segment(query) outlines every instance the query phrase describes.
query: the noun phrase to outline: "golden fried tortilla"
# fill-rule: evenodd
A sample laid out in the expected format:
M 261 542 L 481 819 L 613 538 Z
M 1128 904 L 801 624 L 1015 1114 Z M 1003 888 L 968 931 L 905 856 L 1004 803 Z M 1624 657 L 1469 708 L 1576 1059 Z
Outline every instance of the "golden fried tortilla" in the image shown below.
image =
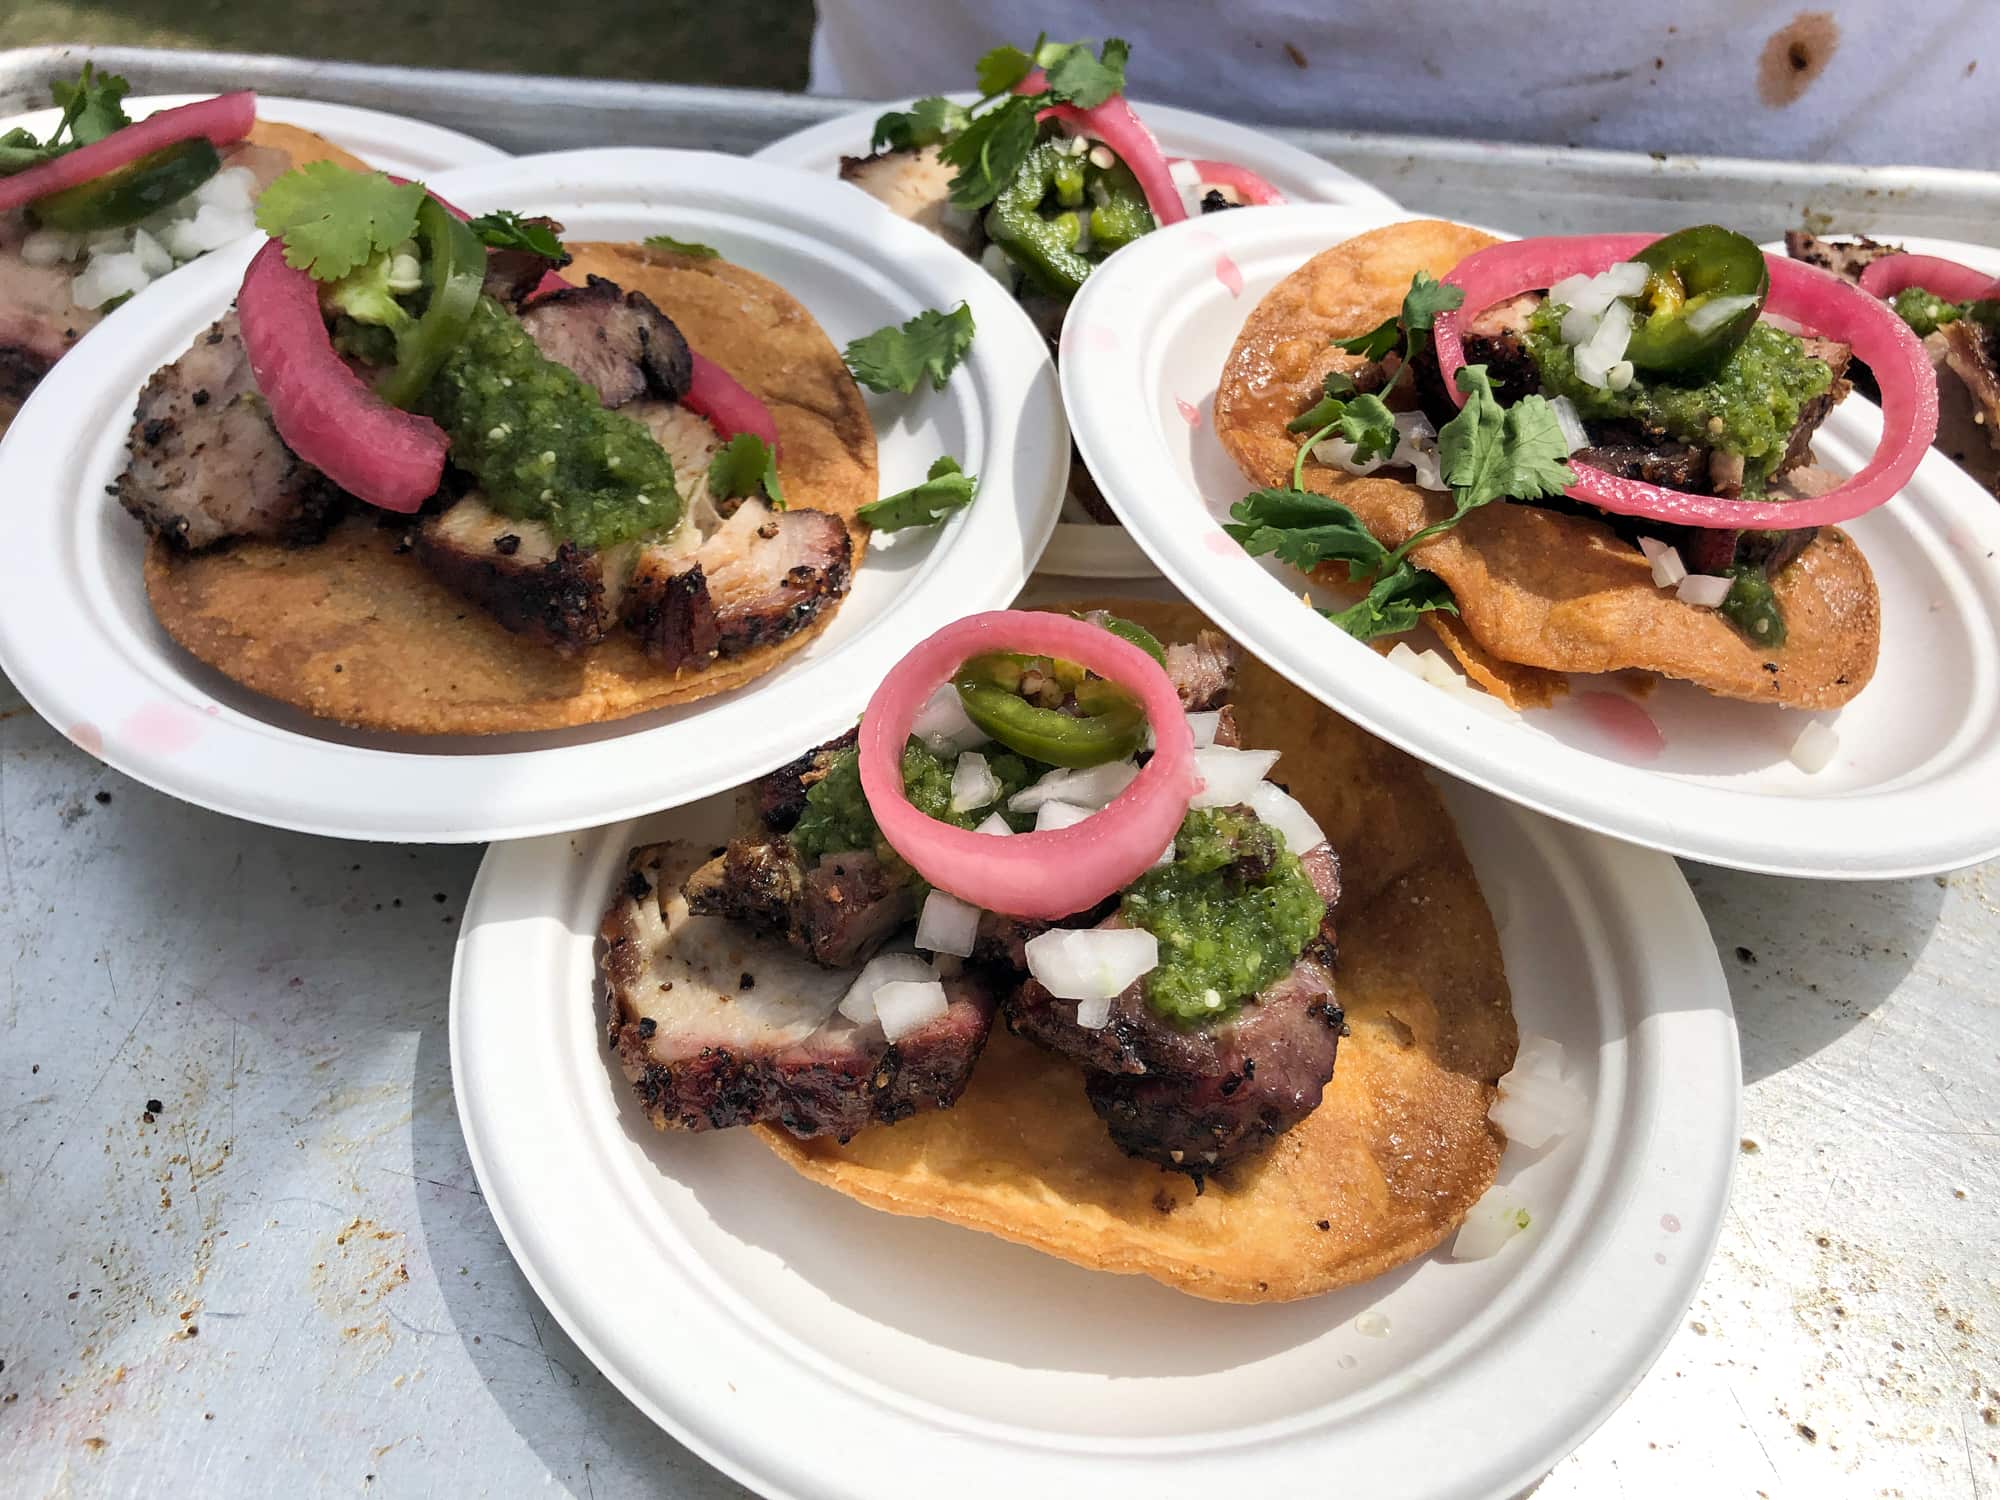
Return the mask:
M 1602 521 L 1523 504 L 1495 502 L 1414 551 L 1413 559 L 1446 580 L 1459 606 L 1459 619 L 1434 614 L 1430 620 L 1473 679 L 1515 707 L 1548 701 L 1566 673 L 1640 669 L 1690 681 L 1720 696 L 1812 709 L 1836 708 L 1858 694 L 1873 675 L 1879 647 L 1880 607 L 1872 573 L 1855 544 L 1829 527 L 1774 582 L 1789 630 L 1783 648 L 1753 645 L 1716 612 L 1684 605 L 1653 583 L 1648 562 Z M 1317 400 L 1327 371 L 1357 369 L 1363 361 L 1330 345 L 1330 338 L 1354 336 L 1395 314 L 1416 270 L 1441 277 L 1466 255 L 1495 241 L 1480 231 L 1439 220 L 1388 225 L 1325 250 L 1278 284 L 1250 314 L 1223 369 L 1215 404 L 1217 436 L 1245 474 L 1258 485 L 1288 485 L 1299 439 L 1284 425 Z M 1392 547 L 1452 512 L 1450 498 L 1395 479 L 1357 476 L 1309 461 L 1304 484 L 1349 506 L 1379 541 Z M 1344 570 L 1327 569 L 1328 582 L 1344 578 Z
M 764 1142 L 800 1172 L 877 1208 L 975 1227 L 1092 1269 L 1144 1275 L 1212 1301 L 1257 1302 L 1308 1297 L 1376 1275 L 1427 1251 L 1452 1231 L 1493 1180 L 1504 1138 L 1486 1119 L 1497 1079 L 1512 1065 L 1517 1035 L 1495 927 L 1443 803 L 1414 761 L 1335 716 L 1253 659 L 1245 661 L 1232 702 L 1245 745 L 1282 751 L 1279 775 L 1319 822 L 1341 857 L 1337 994 L 1349 1025 L 1323 1105 L 1258 1159 L 1209 1177 L 1199 1194 L 1192 1180 L 1122 1154 L 1086 1100 L 1079 1068 L 997 1026 L 958 1105 L 861 1132 L 847 1146 L 757 1126 Z M 1204 620 L 1192 606 L 1105 601 L 1167 641 L 1191 639 Z
M 767 672 L 826 628 L 838 606 L 784 640 L 676 673 L 651 662 L 625 632 L 572 659 L 509 632 L 489 615 L 447 588 L 413 557 L 397 550 L 402 526 L 368 513 L 343 521 L 323 544 L 298 549 L 258 542 L 189 558 L 155 540 L 146 561 L 147 588 L 156 617 L 181 646 L 245 687 L 326 718 L 369 729 L 422 734 L 472 734 L 543 730 L 621 718 L 727 691 Z M 649 296 L 679 326 L 691 347 L 723 366 L 771 407 L 780 432 L 780 477 L 792 507 L 829 511 L 846 521 L 858 570 L 868 535 L 854 514 L 878 492 L 875 435 L 863 400 L 838 352 L 809 312 L 779 286 L 737 265 L 625 245 L 579 244 L 567 276 L 601 275 Z
M 259 118 L 254 124 L 247 138 L 249 145 L 283 152 L 289 159 L 289 167 L 298 167 L 314 161 L 330 161 L 346 169 L 365 172 L 373 169 L 368 164 L 341 147 L 310 130 L 297 126 Z

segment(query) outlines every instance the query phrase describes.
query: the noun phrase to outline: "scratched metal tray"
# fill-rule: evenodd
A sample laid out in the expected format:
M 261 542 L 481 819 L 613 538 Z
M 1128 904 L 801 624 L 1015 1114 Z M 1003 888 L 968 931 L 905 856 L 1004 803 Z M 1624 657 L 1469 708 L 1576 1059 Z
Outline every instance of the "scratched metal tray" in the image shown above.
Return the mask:
M 1706 219 L 1724 221 L 1761 240 L 1801 224 L 1848 232 L 1878 231 L 1989 242 L 2000 219 L 2000 173 L 1917 167 L 1856 167 L 1699 156 L 1670 156 L 1328 130 L 1277 129 L 1273 132 L 1358 174 L 1408 206 L 1524 233 L 1651 228 Z M 137 93 L 193 92 L 252 87 L 275 93 L 393 111 L 454 128 L 518 153 L 601 145 L 652 145 L 748 152 L 786 134 L 856 106 L 850 101 L 772 92 L 313 61 L 287 57 L 141 48 L 53 46 L 0 51 L 0 116 L 47 104 L 49 80 L 74 73 L 85 56 L 130 78 Z

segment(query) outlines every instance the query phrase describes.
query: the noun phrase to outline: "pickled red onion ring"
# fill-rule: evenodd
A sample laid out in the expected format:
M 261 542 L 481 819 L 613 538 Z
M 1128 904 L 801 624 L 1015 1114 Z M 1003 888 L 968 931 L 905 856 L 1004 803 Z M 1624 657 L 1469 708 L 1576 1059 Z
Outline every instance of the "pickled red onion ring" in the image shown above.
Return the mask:
M 1054 104 L 1036 113 L 1038 121 L 1053 118 L 1073 134 L 1088 134 L 1100 140 L 1131 169 L 1158 224 L 1165 225 L 1186 219 L 1186 210 L 1158 142 L 1122 94 L 1115 94 L 1088 111 L 1068 104 Z M 1038 94 L 1047 88 L 1045 71 L 1036 68 L 1016 86 L 1015 93 Z
M 1765 310 L 1819 335 L 1844 341 L 1874 372 L 1881 390 L 1883 437 L 1864 469 L 1822 496 L 1788 502 L 1746 501 L 1696 495 L 1617 476 L 1571 460 L 1576 479 L 1565 494 L 1605 511 L 1698 528 L 1802 529 L 1852 520 L 1891 499 L 1908 480 L 1934 438 L 1939 414 L 1936 378 L 1921 342 L 1887 305 L 1827 271 L 1767 253 L 1771 284 Z M 1469 255 L 1442 280 L 1465 290 L 1464 305 L 1436 318 L 1434 344 L 1445 387 L 1460 406 L 1466 398 L 1456 388 L 1456 373 L 1465 363 L 1461 326 L 1483 310 L 1526 291 L 1545 289 L 1570 275 L 1599 273 L 1632 257 L 1658 237 L 1643 233 L 1529 239 L 1496 244 Z
M 1960 263 L 1927 255 L 1901 253 L 1879 258 L 1866 266 L 1858 279 L 1860 287 L 1871 295 L 1884 300 L 1891 299 L 1901 291 L 1914 286 L 1944 300 L 1958 302 L 1989 299 L 2000 295 L 2000 281 Z
M 412 514 L 439 488 L 449 443 L 438 424 L 385 402 L 333 349 L 312 277 L 285 264 L 283 241 L 273 238 L 253 258 L 237 296 L 241 331 L 255 383 L 284 442 L 302 459 L 359 499 L 387 510 Z
M 742 433 L 750 433 L 765 442 L 775 456 L 779 451 L 778 425 L 767 405 L 717 364 L 690 349 L 692 380 L 681 402 L 687 409 L 709 421 L 725 442 Z M 553 270 L 547 271 L 523 301 L 531 303 L 554 292 L 575 286 Z
M 1253 171 L 1234 163 L 1204 159 L 1185 159 L 1199 173 L 1199 181 L 1232 188 L 1246 204 L 1263 206 L 1282 205 L 1288 201 L 1277 187 Z
M 958 620 L 922 641 L 889 672 L 863 712 L 859 740 L 859 765 L 864 795 L 886 841 L 929 883 L 984 910 L 1047 921 L 1086 910 L 1143 874 L 1173 839 L 1199 782 L 1193 763 L 1192 734 L 1172 683 L 1159 663 L 1141 649 L 1096 625 L 1064 615 L 1035 611 L 991 611 Z M 990 651 L 1015 651 L 1070 659 L 1137 695 L 1156 736 L 1154 754 L 1135 780 L 1105 808 L 1075 825 L 1001 839 L 934 820 L 909 803 L 903 786 L 902 757 L 916 715 L 936 690 L 966 659 Z
M 116 130 L 99 140 L 0 180 L 0 212 L 10 211 L 51 194 L 81 185 L 181 141 L 203 136 L 219 148 L 246 137 L 256 122 L 256 94 L 251 91 L 241 91 L 164 110 Z

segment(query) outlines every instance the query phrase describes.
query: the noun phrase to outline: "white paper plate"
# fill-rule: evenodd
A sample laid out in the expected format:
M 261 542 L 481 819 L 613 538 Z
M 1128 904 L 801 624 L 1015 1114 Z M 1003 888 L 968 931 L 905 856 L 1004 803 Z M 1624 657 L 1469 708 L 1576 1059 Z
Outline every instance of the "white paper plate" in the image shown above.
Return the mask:
M 258 93 L 258 118 L 308 128 L 383 170 L 405 177 L 425 176 L 450 169 L 506 159 L 505 152 L 463 133 L 398 115 L 363 108 Z M 127 114 L 138 120 L 158 111 L 212 97 L 206 93 L 134 97 L 123 101 Z M 0 120 L 0 132 L 23 125 L 42 137 L 58 121 L 61 111 L 51 108 Z
M 1397 216 L 1301 205 L 1170 227 L 1128 248 L 1090 279 L 1071 310 L 1062 382 L 1078 445 L 1132 534 L 1188 596 L 1272 666 L 1358 723 L 1452 774 L 1570 822 L 1696 859 L 1776 874 L 1832 878 L 1885 878 L 1948 870 L 2000 854 L 2000 574 L 2000 507 L 1943 454 L 1927 455 L 1901 498 L 1847 526 L 1874 569 L 1884 611 L 1880 663 L 1869 687 L 1841 712 L 1816 716 L 1715 698 L 1685 684 L 1664 683 L 1640 705 L 1666 741 L 1654 758 L 1636 756 L 1599 726 L 1594 710 L 1635 711 L 1620 687 L 1584 677 L 1559 705 L 1510 721 L 1441 693 L 1309 613 L 1298 601 L 1305 580 L 1271 559 L 1251 559 L 1220 529 L 1230 506 L 1251 488 L 1212 434 L 1212 405 L 1220 370 L 1247 314 L 1273 285 L 1322 248 Z M 1829 417 L 1815 445 L 1823 461 L 1846 472 L 1859 468 L 1880 437 L 1880 413 L 1852 396 Z M 1810 716 L 1826 720 L 1839 736 L 1835 762 L 1815 776 L 1798 770 L 1787 755 Z
M 77 345 L 35 392 L 0 449 L 0 487 L 14 531 L 0 561 L 0 663 L 43 717 L 117 768 L 174 796 L 263 823 L 342 836 L 424 842 L 488 840 L 587 826 L 686 801 L 732 786 L 851 724 L 885 670 L 917 639 L 960 615 L 1007 602 L 1032 568 L 1054 524 L 1070 450 L 1058 392 L 1037 333 L 1009 296 L 965 258 L 841 184 L 729 156 L 620 149 L 526 157 L 432 177 L 435 187 L 472 213 L 501 206 L 555 215 L 576 239 L 635 239 L 661 231 L 702 241 L 784 285 L 820 319 L 836 345 L 928 307 L 971 301 L 981 335 L 944 392 L 872 400 L 884 492 L 915 484 L 940 452 L 956 455 L 983 481 L 977 502 L 933 532 L 903 534 L 872 547 L 833 626 L 780 668 L 736 691 L 681 708 L 576 731 L 471 739 L 349 733 L 236 687 L 177 649 L 151 617 L 140 580 L 143 533 L 104 491 L 120 469 L 137 389 L 228 305 L 255 244 L 221 250 L 146 291 Z
M 1259 173 L 1295 201 L 1336 203 L 1394 213 L 1399 206 L 1383 192 L 1343 169 L 1268 134 L 1201 113 L 1142 102 L 1137 107 L 1168 156 L 1231 160 Z M 1131 578 L 1157 576 L 1157 566 L 1120 527 L 1061 522 L 1041 563 L 1041 571 L 1074 577 Z M 754 158 L 829 174 L 837 173 L 842 156 L 867 154 L 875 120 L 884 112 L 907 108 L 913 99 L 875 105 L 789 135 L 761 149 Z M 969 106 L 978 96 L 964 92 L 949 96 Z
M 874 1212 L 795 1175 L 744 1132 L 668 1136 L 652 1129 L 605 1049 L 593 935 L 632 844 L 666 836 L 722 840 L 732 827 L 728 797 L 581 836 L 494 846 L 469 898 L 454 974 L 450 1045 L 459 1115 L 485 1199 L 527 1278 L 573 1339 L 640 1408 L 711 1462 L 767 1495 L 867 1500 L 949 1486 L 966 1500 L 1090 1494 L 1110 1500 L 1297 1491 L 1301 1474 L 1333 1474 L 1357 1494 L 1409 1495 L 1416 1472 L 1427 1500 L 1513 1497 L 1554 1464 L 1627 1395 L 1677 1327 L 1719 1233 L 1737 1141 L 1739 1062 L 1728 992 L 1703 919 L 1672 860 L 1571 829 L 1454 784 L 1445 794 L 1498 922 L 1521 1029 L 1560 1040 L 1593 1103 L 1588 1127 L 1537 1152 L 1509 1149 L 1501 1177 L 1534 1224 L 1493 1260 L 1458 1264 L 1437 1253 L 1364 1285 L 1305 1302 L 1249 1308 L 1202 1303 L 1142 1279 L 1092 1273 L 972 1231 Z

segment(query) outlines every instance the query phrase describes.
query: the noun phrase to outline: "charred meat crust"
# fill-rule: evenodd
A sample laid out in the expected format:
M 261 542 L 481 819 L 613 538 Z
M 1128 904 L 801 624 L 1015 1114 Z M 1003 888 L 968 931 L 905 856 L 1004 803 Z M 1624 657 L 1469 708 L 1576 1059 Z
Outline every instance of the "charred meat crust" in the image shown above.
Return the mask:
M 722 853 L 696 870 L 683 886 L 690 912 L 732 919 L 784 942 L 812 962 L 834 970 L 862 964 L 917 913 L 917 892 L 913 883 L 868 851 L 831 852 L 807 867 L 787 838 L 768 841 L 732 840 Z
M 477 497 L 468 496 L 441 514 L 427 518 L 415 528 L 412 539 L 417 560 L 450 589 L 484 609 L 509 630 L 539 642 L 566 656 L 581 652 L 605 639 L 606 583 L 603 554 L 568 541 L 558 543 L 538 524 L 510 519 L 488 509 Z
M 692 352 L 675 324 L 640 291 L 627 291 L 608 279 L 591 275 L 584 287 L 565 288 L 538 299 L 520 315 L 522 324 L 544 356 L 567 367 L 598 392 L 602 404 L 613 409 L 647 394 L 677 402 L 687 392 L 692 376 Z
M 1329 846 L 1321 844 L 1301 858 L 1329 910 L 1320 935 L 1288 972 L 1229 1020 L 1210 1027 L 1182 1028 L 1150 1008 L 1138 983 L 1114 1000 L 1107 1025 L 1093 1030 L 1076 1025 L 1076 1004 L 1056 999 L 1033 978 L 1024 980 L 1006 1001 L 1006 1021 L 1015 1032 L 1076 1061 L 1085 1070 L 1086 1094 L 1116 1142 L 1126 1153 L 1198 1175 L 1220 1170 L 1257 1151 L 1316 1109 L 1333 1071 L 1342 1020 L 1332 981 L 1333 912 L 1339 897 L 1338 861 Z
M 1205 628 L 1198 631 L 1194 642 L 1175 642 L 1165 647 L 1165 667 L 1184 708 L 1189 711 L 1212 711 L 1224 706 L 1234 687 L 1235 675 L 1242 658 L 1242 650 L 1235 642 L 1217 632 Z
M 549 272 L 558 271 L 573 259 L 566 250 L 556 257 L 549 257 L 523 247 L 489 248 L 483 292 L 516 310 Z M 545 228 L 559 240 L 564 227 L 555 220 L 545 217 L 531 217 L 523 220 L 523 224 Z
M 27 347 L 16 345 L 0 345 L 0 408 L 16 406 L 25 401 L 39 382 L 53 366 L 53 360 Z
M 320 541 L 345 509 L 346 494 L 286 447 L 256 389 L 233 309 L 204 332 L 180 358 L 156 371 L 141 390 L 127 442 L 128 463 L 116 482 L 117 499 L 152 534 L 185 551 L 200 551 L 240 537 L 300 545 Z
M 663 865 L 672 845 L 634 849 L 622 884 L 600 924 L 605 947 L 602 964 L 609 993 L 608 1040 L 655 1126 L 698 1131 L 772 1122 L 801 1137 L 832 1136 L 844 1142 L 870 1123 L 895 1123 L 925 1108 L 946 1108 L 956 1102 L 986 1041 L 997 1005 L 986 977 L 972 970 L 946 981 L 947 1012 L 890 1044 L 878 1025 L 859 1026 L 832 1012 L 805 1033 L 767 1030 L 761 1038 L 723 1008 L 739 1009 L 749 997 L 664 995 L 657 965 L 675 939 L 663 908 Z M 652 1013 L 658 999 L 676 1012 L 672 1023 L 663 1027 Z
M 698 667 L 714 656 L 730 657 L 794 635 L 844 595 L 851 579 L 852 541 L 842 520 L 828 512 L 794 509 L 773 513 L 759 502 L 748 501 L 689 557 L 651 550 L 642 552 L 623 600 L 623 618 L 651 658 L 671 668 Z
M 858 729 L 852 729 L 760 778 L 754 785 L 758 816 L 765 827 L 776 833 L 789 833 L 805 810 L 809 790 L 826 776 L 841 753 L 855 746 L 858 740 Z
M 1802 230 L 1786 232 L 1784 240 L 1788 257 L 1823 269 L 1850 281 L 1856 281 L 1869 264 L 1878 259 L 1901 253 L 1901 247 L 1876 241 L 1866 236 L 1855 236 L 1838 240 L 1821 237 Z

